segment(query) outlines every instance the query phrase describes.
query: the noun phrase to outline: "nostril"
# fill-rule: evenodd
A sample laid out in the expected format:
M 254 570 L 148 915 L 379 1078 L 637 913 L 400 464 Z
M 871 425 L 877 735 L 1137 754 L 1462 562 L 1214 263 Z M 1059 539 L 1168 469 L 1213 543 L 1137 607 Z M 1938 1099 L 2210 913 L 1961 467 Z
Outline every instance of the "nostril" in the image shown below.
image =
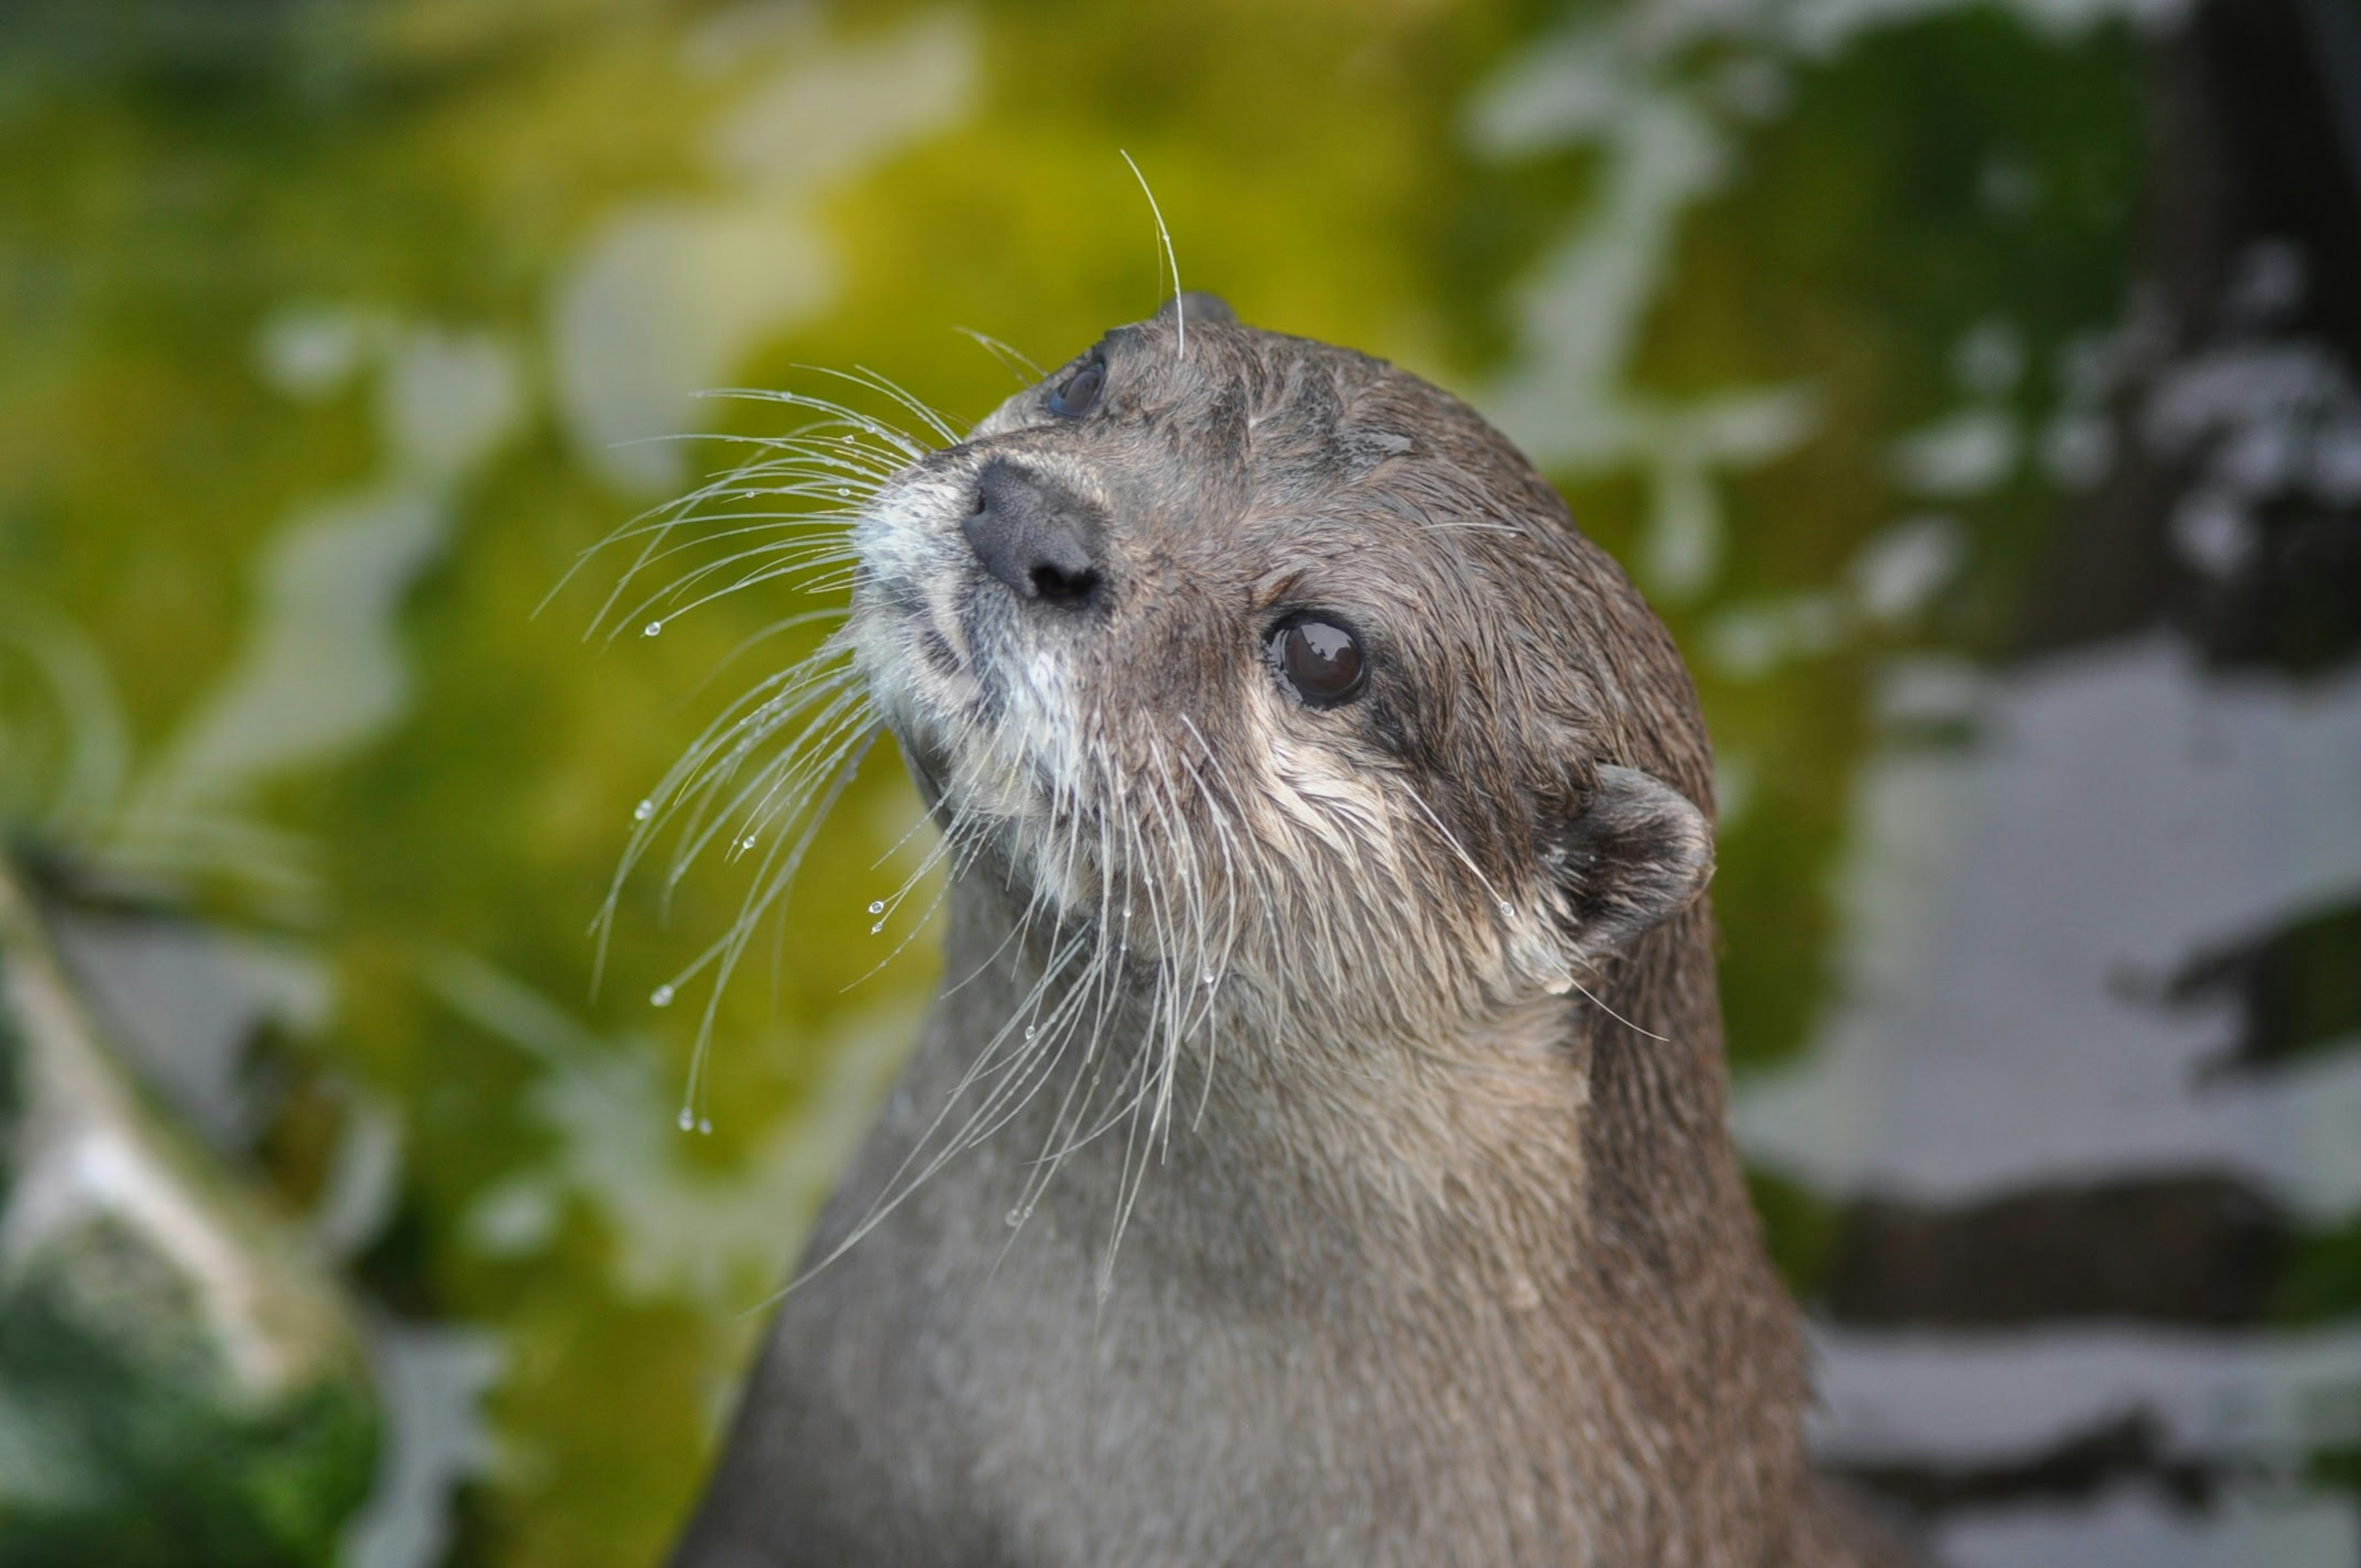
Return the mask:
M 1049 564 L 1040 564 L 1033 568 L 1029 579 L 1038 598 L 1063 604 L 1079 604 L 1088 600 L 1100 585 L 1099 574 L 1092 569 L 1070 570 Z

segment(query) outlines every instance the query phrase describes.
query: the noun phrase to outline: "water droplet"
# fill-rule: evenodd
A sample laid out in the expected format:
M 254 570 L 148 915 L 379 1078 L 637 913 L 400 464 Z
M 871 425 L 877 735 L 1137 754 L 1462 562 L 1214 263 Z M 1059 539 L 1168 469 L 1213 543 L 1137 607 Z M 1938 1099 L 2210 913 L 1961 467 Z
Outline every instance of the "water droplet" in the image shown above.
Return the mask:
M 652 992 L 650 998 L 651 1004 L 658 1008 L 669 1006 L 675 998 L 675 988 L 668 983 L 660 985 Z
M 700 1135 L 709 1136 L 713 1130 L 713 1125 L 709 1118 L 700 1118 L 697 1124 L 697 1130 Z
M 871 927 L 870 931 L 873 936 L 882 934 L 884 923 L 881 920 Z
M 836 493 L 841 498 L 849 498 L 851 493 L 848 488 L 839 487 Z
M 1013 1208 L 1006 1212 L 1005 1218 L 1006 1225 L 1011 1228 L 1016 1228 L 1022 1224 L 1024 1216 L 1020 1209 Z
M 1217 976 L 1209 970 L 1202 976 L 1202 983 L 1208 988 L 1217 985 Z
M 1513 920 L 1516 916 L 1516 912 L 1512 905 L 1505 900 L 1500 900 L 1498 905 L 1499 911 L 1504 918 Z
M 1028 1025 L 1024 1031 L 1024 1037 L 1027 1040 L 1032 1040 L 1037 1036 L 1038 1031 L 1037 1026 Z
M 649 622 L 644 629 L 643 635 L 653 637 L 659 635 L 664 627 L 661 620 Z
M 688 1132 L 694 1129 L 696 1120 L 691 1111 L 685 1107 L 678 1113 L 677 1124 L 681 1131 Z
M 868 906 L 868 912 L 873 916 L 883 915 L 885 906 L 883 900 L 877 900 L 870 903 Z
M 643 799 L 635 806 L 632 815 L 635 821 L 646 821 L 652 815 L 654 808 L 653 799 Z
M 1102 1279 L 1095 1288 L 1096 1300 L 1103 1305 L 1112 1295 L 1112 1281 L 1108 1279 Z
M 756 836 L 749 835 L 741 840 L 741 849 L 750 850 L 755 847 L 757 842 Z

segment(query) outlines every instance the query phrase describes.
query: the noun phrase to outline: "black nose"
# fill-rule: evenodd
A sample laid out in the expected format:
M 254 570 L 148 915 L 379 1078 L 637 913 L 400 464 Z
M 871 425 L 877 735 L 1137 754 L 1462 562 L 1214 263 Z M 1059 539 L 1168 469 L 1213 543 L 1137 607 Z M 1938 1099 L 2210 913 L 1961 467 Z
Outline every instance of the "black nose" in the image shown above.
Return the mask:
M 1046 477 L 997 457 L 986 465 L 978 478 L 974 509 L 964 523 L 964 532 L 983 569 L 1025 598 L 1065 607 L 1084 608 L 1093 600 L 1103 581 L 1100 556 L 1105 521 L 1096 509 Z

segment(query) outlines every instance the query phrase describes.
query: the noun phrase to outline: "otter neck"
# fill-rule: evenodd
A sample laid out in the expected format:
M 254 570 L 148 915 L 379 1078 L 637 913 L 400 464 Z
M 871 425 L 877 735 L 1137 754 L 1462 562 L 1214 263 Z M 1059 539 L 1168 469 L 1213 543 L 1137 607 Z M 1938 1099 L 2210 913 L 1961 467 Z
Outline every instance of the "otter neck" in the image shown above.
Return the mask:
M 1272 1009 L 1213 999 L 1210 1022 L 1183 1036 L 1160 1083 L 1159 1021 L 1171 1005 L 1144 965 L 1112 975 L 1094 1002 L 1092 1054 L 1076 1050 L 996 1135 L 1016 1157 L 1069 1147 L 1038 1200 L 1077 1234 L 1111 1234 L 1115 1204 L 1137 1187 L 1116 1275 L 1170 1264 L 1203 1279 L 1228 1271 L 1368 1289 L 1370 1280 L 1423 1294 L 1447 1275 L 1463 1289 L 1470 1270 L 1510 1301 L 1547 1292 L 1598 1266 L 1601 1244 L 1675 1289 L 1693 1288 L 1752 1221 L 1726 1132 L 1708 923 L 1701 914 L 1655 932 L 1587 997 L 1538 995 L 1467 1022 L 1453 1038 L 1422 1040 L 1376 1029 L 1354 1039 L 1318 1038 L 1272 1020 Z M 1034 992 L 1051 959 L 1052 942 L 1009 940 L 1019 909 L 998 878 L 970 876 L 954 891 L 949 958 L 953 973 L 984 970 L 968 1007 L 997 1022 Z M 1090 1123 L 1106 1129 L 1078 1147 L 1059 1120 L 1073 1074 L 1140 1098 L 1127 1124 L 1095 1109 Z

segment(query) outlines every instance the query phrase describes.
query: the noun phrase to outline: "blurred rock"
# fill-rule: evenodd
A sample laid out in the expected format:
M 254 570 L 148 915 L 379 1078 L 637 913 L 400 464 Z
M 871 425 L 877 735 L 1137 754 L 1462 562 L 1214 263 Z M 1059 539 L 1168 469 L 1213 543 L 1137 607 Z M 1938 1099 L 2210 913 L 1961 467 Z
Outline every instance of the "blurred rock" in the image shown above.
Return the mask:
M 0 866 L 0 1563 L 302 1563 L 332 1561 L 340 1527 L 370 1486 L 379 1422 L 353 1317 L 336 1285 L 297 1234 L 152 1111 L 110 1056 L 59 967 L 33 903 Z

